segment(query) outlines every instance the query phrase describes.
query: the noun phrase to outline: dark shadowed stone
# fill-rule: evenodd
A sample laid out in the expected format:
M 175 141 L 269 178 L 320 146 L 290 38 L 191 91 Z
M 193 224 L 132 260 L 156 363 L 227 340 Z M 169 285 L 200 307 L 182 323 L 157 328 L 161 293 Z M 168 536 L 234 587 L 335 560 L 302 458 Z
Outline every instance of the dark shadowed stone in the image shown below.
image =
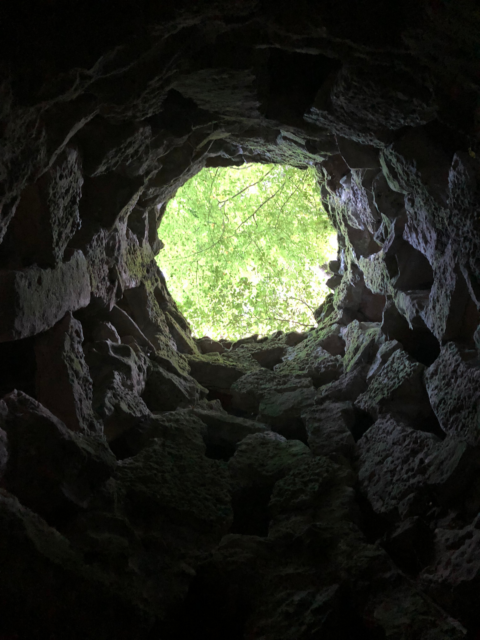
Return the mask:
M 391 140 L 391 131 L 404 127 L 421 125 L 433 119 L 436 108 L 432 94 L 411 75 L 402 71 L 393 74 L 377 67 L 375 70 L 363 65 L 345 65 L 327 87 L 320 89 L 311 108 L 305 115 L 306 120 L 321 127 L 327 127 L 339 136 L 355 139 L 358 143 L 380 146 Z M 399 92 L 407 97 L 404 104 L 400 105 L 397 97 Z
M 400 503 L 411 493 L 421 491 L 425 485 L 426 462 L 438 446 L 438 440 L 434 435 L 414 430 L 389 415 L 378 420 L 357 442 L 359 483 L 362 491 L 367 497 L 375 512 L 393 516 L 397 514 Z
M 395 351 L 388 361 L 375 376 L 364 393 L 357 398 L 355 405 L 360 409 L 367 412 L 376 419 L 381 413 L 397 412 L 413 421 L 418 428 L 428 431 L 432 414 L 432 410 L 423 380 L 423 374 L 425 367 L 421 364 L 412 360 L 404 351 Z
M 380 372 L 382 368 L 390 358 L 395 352 L 402 349 L 402 345 L 398 341 L 394 340 L 390 340 L 381 345 L 377 353 L 373 362 L 368 370 L 367 375 L 367 381 L 369 382 Z
M 83 341 L 83 333 L 81 323 L 73 318 L 70 312 L 65 317 L 51 329 L 37 337 L 35 343 L 35 351 L 37 368 L 36 373 L 36 396 L 39 402 L 48 409 L 70 429 L 74 431 L 86 432 L 91 431 L 101 431 L 102 427 L 94 415 L 92 406 L 93 392 L 93 386 L 88 367 L 85 361 L 82 345 Z
M 146 153 L 152 136 L 151 127 L 145 123 L 134 123 L 111 124 L 104 118 L 97 116 L 86 125 L 79 133 L 78 139 L 82 148 L 83 164 L 85 173 L 90 176 L 100 175 L 106 172 L 114 170 L 123 163 L 137 163 L 142 153 Z
M 229 534 L 223 537 L 219 544 L 196 570 L 197 574 L 190 589 L 187 604 L 189 615 L 182 616 L 175 625 L 180 637 L 194 637 L 200 629 L 207 628 L 213 637 L 221 638 L 226 633 L 234 640 L 239 640 L 244 636 L 245 618 L 263 592 L 263 578 L 266 566 L 271 558 L 272 546 L 268 538 L 251 535 Z
M 370 364 L 374 359 L 378 350 L 384 339 L 380 331 L 380 325 L 377 323 L 360 322 L 355 320 L 348 325 L 343 335 L 346 345 L 345 356 L 343 360 L 344 369 L 347 372 L 358 365 L 365 364 Z
M 4 486 L 18 497 L 22 504 L 46 516 L 55 516 L 55 512 L 85 506 L 95 489 L 111 476 L 116 466 L 116 460 L 103 438 L 98 436 L 73 433 L 59 420 L 40 404 L 21 392 L 14 392 L 4 398 L 8 411 L 3 419 L 3 426 L 8 436 L 9 459 L 4 479 Z
M 147 373 L 147 357 L 139 350 L 138 345 L 116 344 L 109 341 L 103 341 L 88 345 L 86 349 L 86 359 L 93 381 L 93 408 L 104 421 L 104 430 L 108 441 L 113 440 L 126 430 L 134 426 L 137 420 L 149 418 L 151 413 L 141 396 L 145 389 Z
M 231 349 L 235 350 L 244 345 L 249 344 L 253 344 L 257 343 L 259 335 L 260 334 L 254 334 L 254 335 L 239 339 L 234 342 L 233 343 Z
M 332 290 L 335 290 L 340 284 L 342 280 L 342 276 L 340 275 L 335 275 L 331 277 L 326 281 L 326 285 Z
M 275 366 L 274 369 L 275 373 L 283 375 L 299 376 L 311 378 L 314 385 L 318 387 L 338 378 L 341 374 L 342 370 L 342 361 L 340 356 L 333 356 L 315 341 L 315 339 L 309 340 L 308 338 L 296 348 L 289 348 L 284 358 L 282 363 Z
M 170 333 L 173 338 L 180 353 L 189 354 L 198 354 L 199 350 L 195 342 L 189 334 L 168 311 L 165 311 L 165 317 Z
M 395 252 L 395 256 L 398 268 L 398 276 L 393 279 L 394 288 L 400 291 L 429 290 L 432 286 L 434 279 L 434 273 L 431 265 L 427 258 L 419 251 L 413 247 L 407 242 L 402 242 Z
M 170 334 L 164 312 L 160 306 L 156 296 L 157 288 L 146 282 L 142 282 L 139 286 L 126 290 L 125 295 L 132 314 L 133 319 L 139 328 L 156 350 L 160 352 L 166 352 L 177 351 L 176 343 Z
M 349 468 L 337 464 L 325 456 L 300 459 L 290 472 L 275 484 L 269 506 L 269 512 L 272 517 L 271 528 L 271 536 L 278 536 L 282 528 L 287 529 L 288 521 L 297 512 L 301 513 L 313 508 L 331 515 L 330 526 L 334 527 L 340 519 L 349 520 L 350 510 L 352 506 L 354 475 Z M 301 524 L 292 518 L 294 528 Z
M 480 385 L 480 370 L 476 358 L 469 360 L 463 358 L 460 349 L 453 343 L 449 343 L 442 347 L 439 357 L 425 372 L 425 383 L 432 407 L 443 430 L 448 434 L 455 435 L 472 443 L 478 443 L 480 434 L 479 413 Z
M 477 517 L 474 522 L 463 528 L 457 528 L 453 529 L 440 527 L 435 530 L 435 538 L 434 542 L 435 556 L 434 560 L 420 575 L 420 583 L 423 589 L 441 605 L 467 625 L 472 626 L 478 624 L 478 594 L 476 586 L 480 577 L 480 558 L 478 552 L 480 541 L 480 530 Z
M 82 546 L 96 554 L 98 564 L 117 574 L 119 564 L 122 568 L 119 578 L 123 589 L 141 599 L 144 607 L 162 617 L 170 606 L 178 606 L 185 598 L 200 559 L 214 547 L 228 530 L 232 521 L 228 477 L 224 463 L 207 458 L 204 454 L 205 447 L 198 432 L 192 441 L 192 425 L 183 427 L 179 422 L 172 421 L 162 434 L 150 441 L 149 445 L 138 454 L 120 462 L 117 472 L 91 512 L 86 522 L 86 535 L 79 536 L 77 531 L 72 532 Z M 118 540 L 117 545 L 102 544 L 102 533 L 108 525 L 108 516 L 122 519 L 124 524 L 117 534 L 108 536 L 112 542 Z
M 454 438 L 447 437 L 437 449 L 436 453 L 429 458 L 425 474 L 426 479 L 438 501 L 441 505 L 453 507 L 460 504 L 469 502 L 470 493 L 477 481 L 480 469 L 480 447 L 471 445 L 467 441 Z
M 205 443 L 207 447 L 207 455 L 210 457 L 219 457 L 227 459 L 233 455 L 239 442 L 249 435 L 256 433 L 260 433 L 271 430 L 267 425 L 261 423 L 230 415 L 226 412 L 222 412 L 199 409 L 193 409 L 194 415 L 200 419 L 206 426 L 206 431 L 204 437 Z
M 147 372 L 145 387 L 142 397 L 148 407 L 152 411 L 170 411 L 182 406 L 190 404 L 195 404 L 198 400 L 201 393 L 206 394 L 206 389 L 203 389 L 194 379 L 189 376 L 181 376 L 173 374 L 166 370 L 157 363 L 148 361 Z
M 407 353 L 420 362 L 428 366 L 432 364 L 436 359 L 440 351 L 440 346 L 438 340 L 429 330 L 421 317 L 415 317 L 415 322 L 412 321 L 412 327 L 410 327 L 406 318 L 397 308 L 394 301 L 390 300 L 386 304 L 383 315 L 382 330 L 386 337 L 390 341 L 395 340 L 400 342 Z M 412 297 L 406 296 L 414 304 L 416 314 L 419 300 L 417 296 Z M 426 292 L 421 292 L 422 296 L 421 301 Z
M 0 271 L 0 303 L 4 311 L 0 318 L 0 341 L 14 340 L 37 334 L 50 328 L 55 324 L 69 311 L 74 311 L 89 304 L 91 288 L 86 259 L 81 251 L 75 251 L 69 260 L 52 269 L 41 269 L 35 266 L 21 271 Z
M 300 389 L 305 389 L 312 388 L 312 384 L 310 379 L 306 378 L 277 374 L 266 369 L 261 369 L 247 374 L 237 380 L 231 387 L 232 397 L 232 406 L 247 413 L 253 414 L 257 412 L 261 401 L 266 394 L 273 391 L 280 393 L 288 392 Z
M 410 573 L 416 573 L 428 563 L 432 555 L 433 537 L 433 533 L 425 521 L 419 516 L 413 516 L 400 523 L 398 523 L 388 536 L 384 543 L 385 548 L 396 564 L 404 570 Z
M 188 356 L 188 362 L 190 366 L 190 375 L 201 385 L 209 390 L 228 391 L 237 380 L 247 373 L 248 369 L 244 366 L 226 361 L 217 353 L 214 352 L 204 356 Z
M 290 472 L 299 460 L 312 455 L 308 447 L 303 443 L 293 440 L 287 440 L 282 436 L 273 432 L 265 432 L 247 436 L 238 446 L 235 455 L 230 459 L 228 466 L 232 480 L 233 487 L 239 488 L 258 487 L 256 488 L 271 487 L 281 478 Z
M 201 354 L 205 354 L 214 352 L 219 353 L 224 353 L 225 349 L 224 345 L 206 336 L 201 338 L 196 341 L 197 346 Z
M 294 439 L 306 441 L 306 436 L 305 427 L 301 419 L 302 414 L 306 408 L 313 406 L 315 398 L 315 391 L 312 387 L 305 389 L 298 389 L 294 391 L 284 391 L 280 393 L 276 391 L 267 392 L 263 397 L 259 406 L 259 420 L 271 426 L 272 430 L 290 439 Z
M 316 385 L 325 384 L 338 377 L 338 364 L 340 360 L 339 356 L 344 354 L 345 343 L 341 335 L 341 327 L 335 324 L 323 329 L 318 328 L 310 332 L 305 339 L 298 346 L 288 348 L 282 363 L 275 366 L 274 371 L 279 374 L 299 375 L 312 377 Z
M 405 212 L 405 199 L 404 194 L 392 190 L 383 172 L 379 172 L 372 183 L 372 195 L 376 206 L 379 212 L 384 215 L 390 220 L 394 220 Z
M 374 147 L 360 144 L 350 139 L 337 136 L 337 140 L 341 154 L 350 169 L 365 169 L 380 168 L 379 154 L 379 150 Z
M 231 480 L 234 520 L 232 532 L 245 534 L 266 536 L 268 532 L 268 505 L 273 487 L 277 481 L 284 477 L 297 465 L 300 460 L 312 456 L 311 451 L 304 443 L 294 440 L 287 440 L 279 434 L 272 432 L 265 432 L 248 436 L 239 444 L 233 457 L 229 460 L 228 464 Z
M 156 438 L 167 440 L 173 444 L 177 442 L 181 445 L 187 438 L 191 448 L 196 450 L 203 455 L 206 450 L 205 440 L 206 436 L 206 425 L 190 410 L 179 410 L 155 414 L 146 419 L 137 421 L 134 427 L 125 432 L 112 442 L 111 447 L 117 457 L 122 459 L 135 456 L 146 447 Z
M 105 229 L 110 229 L 117 223 L 126 218 L 136 205 L 143 189 L 145 182 L 144 176 L 130 177 L 113 171 L 96 177 L 85 177 L 80 204 L 80 213 L 82 217 L 87 217 L 85 212 L 89 212 L 97 225 Z
M 8 443 L 7 434 L 1 427 L 4 423 L 8 412 L 7 406 L 3 400 L 0 403 L 0 480 L 3 476 L 5 472 L 7 466 L 8 458 Z
M 206 458 L 203 437 L 206 426 L 189 412 L 177 411 L 156 416 L 137 433 L 125 434 L 123 445 L 141 449 L 138 454 L 121 461 L 114 476 L 105 485 L 85 513 L 80 514 L 67 530 L 72 543 L 94 562 L 98 569 L 116 578 L 115 584 L 148 611 L 161 618 L 170 606 L 179 606 L 186 596 L 198 564 L 228 530 L 232 520 L 228 479 L 225 463 Z
M 121 339 L 119 334 L 112 323 L 108 322 L 99 322 L 95 327 L 92 333 L 93 341 L 101 341 L 108 340 L 115 343 L 120 343 Z
M 351 402 L 325 402 L 320 406 L 309 409 L 302 414 L 308 438 L 308 444 L 314 455 L 319 456 L 328 456 L 332 454 L 340 454 L 350 459 L 355 449 L 355 441 L 352 434 L 352 430 L 355 424 L 355 411 Z
M 213 542 L 228 530 L 231 520 L 231 512 L 227 478 L 224 466 L 219 462 L 206 458 L 196 441 L 189 443 L 187 430 L 182 430 L 178 437 L 165 434 L 152 440 L 150 445 L 134 457 L 121 461 L 115 476 L 116 485 L 133 519 L 139 521 L 168 516 L 171 525 L 192 529 Z
M 284 343 L 288 346 L 295 346 L 304 341 L 308 337 L 308 333 L 299 333 L 295 331 L 284 334 L 282 339 Z
M 441 342 L 454 339 L 461 336 L 467 305 L 470 298 L 467 285 L 459 267 L 456 263 L 456 246 L 451 242 L 440 259 L 438 259 L 434 269 L 435 277 L 427 304 L 423 312 L 422 316 L 427 326 L 437 338 Z
M 0 493 L 0 563 L 4 571 L 8 572 L 9 579 L 1 582 L 0 593 L 4 607 L 2 618 L 2 630 L 21 637 L 40 638 L 46 628 L 50 634 L 63 635 L 67 628 L 71 640 L 81 640 L 87 637 L 95 637 L 101 640 L 108 640 L 113 627 L 118 627 L 115 632 L 118 640 L 127 640 L 139 633 L 147 633 L 152 624 L 152 617 L 139 602 L 134 603 L 135 595 L 116 588 L 108 575 L 86 564 L 81 554 L 74 550 L 67 539 L 34 513 L 20 504 L 17 498 L 1 488 Z M 32 636 L 32 627 L 40 632 Z
M 154 348 L 150 341 L 148 340 L 135 322 L 126 312 L 116 305 L 114 305 L 109 313 L 109 319 L 118 333 L 120 337 L 127 335 L 133 336 L 139 345 L 148 349 L 154 350 Z
M 147 358 L 137 345 L 117 344 L 107 340 L 87 345 L 86 356 L 95 387 L 107 384 L 116 377 L 123 380 L 125 387 L 140 395 L 144 391 L 147 372 Z
M 3 253 L 8 253 L 8 260 L 10 267 L 16 269 L 36 264 L 42 267 L 54 267 L 61 263 L 68 243 L 80 226 L 79 205 L 83 180 L 78 150 L 67 148 L 58 156 L 56 163 L 34 183 L 28 186 L 23 192 L 14 217 L 4 240 Z
M 347 229 L 347 234 L 349 242 L 354 252 L 355 259 L 368 258 L 374 255 L 380 251 L 381 247 L 375 239 L 374 232 L 366 228 L 348 225 L 346 225 Z M 344 283 L 348 288 L 348 281 Z M 373 228 L 373 223 L 370 224 Z
M 286 346 L 274 346 L 270 348 L 267 347 L 252 353 L 252 357 L 263 367 L 269 369 L 273 369 L 275 365 L 279 364 L 284 356 L 286 351 Z
M 366 390 L 367 386 L 366 376 L 369 370 L 368 365 L 361 365 L 352 369 L 347 373 L 343 374 L 339 379 L 319 388 L 315 400 L 315 404 L 321 404 L 325 402 L 349 401 L 354 402 L 360 394 Z

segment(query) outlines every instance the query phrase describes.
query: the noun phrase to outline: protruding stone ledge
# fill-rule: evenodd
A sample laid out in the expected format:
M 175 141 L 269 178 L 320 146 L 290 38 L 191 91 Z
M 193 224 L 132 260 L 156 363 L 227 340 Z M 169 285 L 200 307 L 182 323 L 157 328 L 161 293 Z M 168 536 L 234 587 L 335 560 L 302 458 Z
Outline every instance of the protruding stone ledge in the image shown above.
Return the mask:
M 15 340 L 38 334 L 52 327 L 68 312 L 87 306 L 90 300 L 91 288 L 86 259 L 81 251 L 75 251 L 68 262 L 63 263 L 54 269 L 41 269 L 36 266 L 20 271 L 0 271 L 0 342 Z

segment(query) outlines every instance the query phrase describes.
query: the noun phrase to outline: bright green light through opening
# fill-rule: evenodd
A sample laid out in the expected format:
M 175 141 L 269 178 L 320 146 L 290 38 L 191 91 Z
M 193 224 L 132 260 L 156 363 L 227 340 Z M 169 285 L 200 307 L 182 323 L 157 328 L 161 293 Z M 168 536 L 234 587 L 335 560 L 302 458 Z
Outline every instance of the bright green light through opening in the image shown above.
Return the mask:
M 268 334 L 275 330 L 304 330 L 314 324 L 313 312 L 329 292 L 325 284 L 327 277 L 321 266 L 337 256 L 337 236 L 323 208 L 314 169 L 300 170 L 290 166 L 249 164 L 234 168 L 204 169 L 182 187 L 170 202 L 160 228 L 160 236 L 165 245 L 157 260 L 167 279 L 168 286 L 180 309 L 190 323 L 196 336 L 236 339 L 253 333 Z

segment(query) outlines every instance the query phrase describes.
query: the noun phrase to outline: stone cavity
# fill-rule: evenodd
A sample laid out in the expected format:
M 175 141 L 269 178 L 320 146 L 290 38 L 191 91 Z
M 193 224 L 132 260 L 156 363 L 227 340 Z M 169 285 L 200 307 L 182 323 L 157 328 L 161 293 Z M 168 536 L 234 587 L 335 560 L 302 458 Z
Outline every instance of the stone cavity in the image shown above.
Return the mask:
M 0 639 L 137 640 L 204 638 L 211 640 L 474 640 L 480 632 L 480 353 L 480 17 L 474 2 L 332 2 L 217 1 L 168 3 L 122 0 L 116 3 L 1 2 L 0 183 Z M 170 294 L 156 259 L 162 248 L 161 221 L 175 190 L 204 167 L 240 166 L 247 161 L 315 167 L 325 207 L 338 234 L 338 257 L 329 263 L 331 294 L 315 309 L 315 326 L 306 332 L 245 337 L 235 343 L 194 336 Z

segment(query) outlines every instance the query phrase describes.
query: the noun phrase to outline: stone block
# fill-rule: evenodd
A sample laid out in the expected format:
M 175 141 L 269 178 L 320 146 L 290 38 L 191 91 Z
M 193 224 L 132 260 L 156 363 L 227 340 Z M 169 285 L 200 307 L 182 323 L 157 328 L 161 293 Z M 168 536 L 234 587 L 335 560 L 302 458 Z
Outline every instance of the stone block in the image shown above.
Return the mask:
M 243 411 L 250 414 L 254 414 L 258 412 L 260 402 L 267 393 L 274 392 L 283 393 L 303 389 L 312 388 L 312 383 L 310 379 L 306 378 L 278 374 L 266 369 L 258 369 L 260 370 L 248 373 L 237 380 L 231 387 L 233 408 Z
M 209 355 L 203 356 L 189 356 L 188 361 L 190 368 L 190 375 L 201 385 L 209 390 L 228 391 L 234 383 L 249 371 L 243 366 L 228 362 L 222 359 L 218 353 L 210 353 Z
M 411 493 L 424 491 L 426 483 L 425 477 L 427 460 L 437 449 L 439 441 L 435 436 L 412 429 L 389 415 L 378 420 L 357 442 L 358 454 L 358 474 L 361 491 L 365 494 L 376 513 L 398 518 L 398 509 L 401 502 Z
M 24 505 L 49 518 L 73 509 L 84 508 L 95 490 L 111 476 L 116 466 L 116 460 L 103 437 L 72 432 L 57 418 L 39 403 L 23 393 L 15 391 L 4 398 L 7 411 L 3 418 L 3 429 L 7 432 L 9 457 L 2 485 L 17 497 Z
M 79 213 L 79 209 L 83 180 L 81 168 L 81 162 L 78 151 L 72 148 L 66 148 L 58 157 L 55 163 L 33 184 L 24 189 L 6 237 L 4 251 L 10 254 L 8 261 L 13 268 L 29 267 L 34 264 L 43 267 L 55 267 L 61 263 L 66 249 L 69 242 L 81 225 Z
M 412 360 L 404 351 L 399 350 L 394 352 L 385 365 L 380 370 L 370 383 L 366 391 L 357 398 L 355 406 L 371 415 L 375 419 L 384 413 L 395 412 L 409 419 L 419 428 L 427 431 L 432 429 L 435 425 L 432 421 L 432 411 L 423 380 L 423 375 L 425 367 L 421 364 Z
M 300 440 L 306 442 L 306 436 L 305 427 L 301 417 L 305 410 L 314 405 L 315 397 L 315 390 L 312 388 L 307 388 L 286 392 L 269 391 L 265 394 L 260 402 L 259 409 L 258 419 L 263 422 L 271 426 L 272 430 L 282 435 L 287 438 Z
M 0 317 L 0 342 L 19 339 L 40 333 L 52 327 L 69 311 L 75 311 L 88 305 L 90 301 L 90 280 L 85 257 L 81 251 L 75 251 L 69 260 L 51 269 L 41 269 L 35 266 L 21 271 L 0 271 L 0 303 L 2 310 Z
M 150 361 L 148 364 L 145 386 L 142 396 L 145 403 L 151 411 L 171 411 L 179 407 L 195 404 L 198 400 L 201 393 L 206 394 L 206 390 L 192 377 L 185 375 L 176 375 L 168 371 L 158 364 Z
M 224 412 L 213 411 L 200 409 L 193 409 L 194 415 L 202 421 L 206 426 L 206 431 L 204 437 L 207 448 L 207 455 L 210 457 L 216 457 L 227 459 L 231 457 L 235 452 L 236 446 L 246 437 L 255 433 L 260 433 L 271 430 L 268 426 L 259 422 L 237 417 Z
M 321 404 L 325 402 L 334 402 L 345 401 L 354 402 L 360 394 L 366 390 L 367 386 L 367 382 L 366 378 L 368 370 L 368 365 L 361 365 L 342 375 L 339 379 L 332 382 L 319 388 L 316 395 L 315 404 Z
M 104 431 L 108 441 L 113 440 L 126 430 L 134 426 L 138 420 L 150 418 L 151 413 L 141 396 L 145 389 L 147 373 L 147 357 L 139 350 L 135 350 L 127 344 L 116 344 L 109 341 L 92 343 L 87 346 L 85 356 L 93 381 L 93 407 L 95 411 L 102 419 L 104 423 Z
M 82 325 L 69 312 L 60 322 L 46 332 L 37 336 L 35 343 L 36 366 L 35 387 L 37 400 L 73 431 L 85 432 L 92 431 L 101 431 L 102 427 L 94 415 L 92 406 L 93 392 L 93 386 L 88 367 L 85 361 L 82 345 L 83 341 Z
M 307 443 L 315 456 L 328 456 L 332 454 L 339 454 L 349 459 L 355 451 L 355 442 L 352 432 L 355 422 L 355 411 L 351 402 L 325 402 L 320 405 L 309 409 L 301 415 L 307 432 Z
M 448 343 L 442 347 L 439 357 L 425 372 L 425 386 L 433 409 L 443 430 L 450 435 L 454 435 L 471 443 L 478 443 L 480 436 L 480 424 L 479 420 L 480 402 L 480 370 L 476 358 L 470 359 L 464 359 L 462 352 L 454 343 Z

